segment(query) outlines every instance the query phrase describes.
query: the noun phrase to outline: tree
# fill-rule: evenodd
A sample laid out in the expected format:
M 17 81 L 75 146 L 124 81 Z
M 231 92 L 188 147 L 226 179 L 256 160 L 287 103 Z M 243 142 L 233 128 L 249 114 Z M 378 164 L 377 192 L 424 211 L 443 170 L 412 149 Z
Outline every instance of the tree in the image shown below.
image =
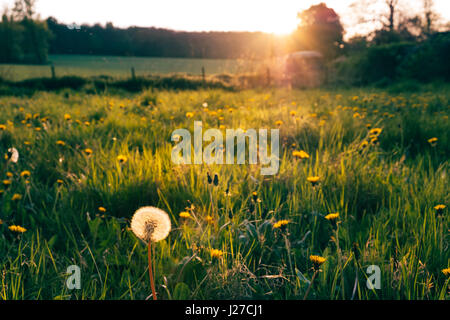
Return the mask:
M 336 12 L 332 9 L 327 7 L 325 3 L 321 3 L 313 6 L 297 14 L 300 21 L 298 29 L 293 33 L 293 49 L 298 50 L 315 50 L 321 52 L 327 60 L 328 59 L 334 58 L 339 52 L 342 46 L 343 40 L 343 34 L 344 30 L 341 24 L 340 19 Z
M 31 19 L 32 19 L 35 13 L 35 0 L 15 0 L 14 6 L 12 10 L 13 12 L 13 16 L 15 19 L 20 21 L 26 18 Z
M 35 17 L 35 0 L 16 0 L 11 13 L 6 10 L 2 18 L 0 25 L 0 60 L 3 62 L 17 62 L 40 63 L 45 63 L 47 60 L 49 41 L 51 34 L 45 21 L 41 21 Z

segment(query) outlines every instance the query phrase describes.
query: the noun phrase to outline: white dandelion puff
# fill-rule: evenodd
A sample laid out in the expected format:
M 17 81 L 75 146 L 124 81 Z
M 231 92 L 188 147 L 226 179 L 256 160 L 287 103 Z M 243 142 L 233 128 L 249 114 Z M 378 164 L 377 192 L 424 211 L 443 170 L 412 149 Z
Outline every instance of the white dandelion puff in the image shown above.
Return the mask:
M 165 239 L 168 235 L 171 229 L 171 224 L 170 219 L 167 213 L 162 210 L 155 207 L 147 206 L 148 207 L 143 207 L 137 210 L 133 216 L 131 222 L 131 228 L 133 232 L 137 237 L 146 242 L 157 242 Z

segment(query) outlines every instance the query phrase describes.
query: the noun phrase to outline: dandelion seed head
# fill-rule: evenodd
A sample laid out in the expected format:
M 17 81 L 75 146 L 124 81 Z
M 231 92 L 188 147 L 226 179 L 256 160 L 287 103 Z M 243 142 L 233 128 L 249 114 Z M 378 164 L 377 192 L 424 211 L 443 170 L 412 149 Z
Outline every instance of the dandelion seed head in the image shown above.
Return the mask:
M 150 241 L 155 242 L 161 241 L 167 237 L 171 229 L 171 224 L 170 219 L 167 213 L 160 209 L 150 206 L 146 206 L 148 207 L 143 207 L 137 210 L 133 216 L 131 222 L 131 229 L 136 236 L 142 240 L 146 242 Z

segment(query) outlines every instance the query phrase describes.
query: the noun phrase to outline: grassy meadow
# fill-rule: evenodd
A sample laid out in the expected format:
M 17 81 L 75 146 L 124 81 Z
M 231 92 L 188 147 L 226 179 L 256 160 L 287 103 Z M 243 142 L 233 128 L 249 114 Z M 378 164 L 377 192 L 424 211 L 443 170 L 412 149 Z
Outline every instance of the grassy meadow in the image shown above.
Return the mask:
M 232 74 L 252 71 L 252 63 L 244 60 L 206 59 L 169 58 L 149 57 L 129 57 L 107 56 L 67 55 L 49 55 L 49 65 L 41 65 L 7 64 L 0 64 L 0 77 L 7 80 L 18 81 L 34 78 L 49 77 L 52 75 L 51 70 L 51 65 L 55 66 L 55 72 L 58 77 L 74 75 L 88 77 L 105 75 L 113 77 L 131 77 L 131 68 L 134 68 L 136 76 L 143 76 L 151 74 L 173 74 L 178 73 L 182 74 L 201 75 L 203 66 L 207 75 L 216 74 Z
M 94 94 L 79 91 L 37 92 L 31 97 L 0 96 L 0 220 L 0 299 L 148 299 L 150 295 L 146 245 L 130 231 L 130 218 L 139 207 L 151 205 L 169 212 L 173 231 L 154 247 L 155 284 L 159 299 L 308 299 L 449 299 L 449 267 L 449 216 L 447 207 L 450 201 L 448 176 L 450 148 L 449 104 L 450 92 L 447 88 L 413 93 L 392 93 L 376 89 L 328 90 L 296 90 L 274 89 L 233 91 L 213 90 L 179 91 L 146 91 L 138 93 Z M 193 130 L 193 120 L 202 120 L 204 128 L 236 129 L 280 128 L 280 170 L 276 176 L 260 176 L 260 165 L 174 165 L 171 161 L 171 133 L 178 128 Z M 81 267 L 81 290 L 66 288 L 67 269 L 71 264 Z M 381 289 L 368 289 L 366 285 L 369 265 L 378 265 L 381 271 Z M 316 273 L 310 255 L 317 255 L 326 259 Z M 218 176 L 218 185 L 208 183 L 207 174 Z M 319 178 L 316 184 L 307 179 L 314 176 Z

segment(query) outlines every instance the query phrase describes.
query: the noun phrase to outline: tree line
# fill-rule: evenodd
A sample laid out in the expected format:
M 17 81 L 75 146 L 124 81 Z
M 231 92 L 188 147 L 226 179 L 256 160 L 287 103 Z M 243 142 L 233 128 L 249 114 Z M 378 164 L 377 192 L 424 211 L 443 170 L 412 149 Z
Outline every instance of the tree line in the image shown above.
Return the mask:
M 42 20 L 37 17 L 34 8 L 34 0 L 16 0 L 12 10 L 4 12 L 0 23 L 0 63 L 47 63 L 48 54 L 77 54 L 133 56 L 227 59 L 264 59 L 299 50 L 315 50 L 322 53 L 326 61 L 334 61 L 339 57 L 350 57 L 350 61 L 359 61 L 358 68 L 363 68 L 360 57 L 371 58 L 363 65 L 370 69 L 372 58 L 392 56 L 394 60 L 399 56 L 406 55 L 415 48 L 422 47 L 426 48 L 416 60 L 430 59 L 434 61 L 449 53 L 450 41 L 448 33 L 442 32 L 449 29 L 449 25 L 443 25 L 434 9 L 432 0 L 423 0 L 423 10 L 415 15 L 408 14 L 405 0 L 359 0 L 353 4 L 357 25 L 371 24 L 377 26 L 375 30 L 363 36 L 357 36 L 344 41 L 345 30 L 341 22 L 341 17 L 324 3 L 314 5 L 298 14 L 299 22 L 298 28 L 290 36 L 280 37 L 260 32 L 187 32 L 156 28 L 131 27 L 127 28 L 117 28 L 111 22 L 104 25 L 79 25 L 61 23 L 52 17 Z M 442 62 L 438 59 L 437 66 Z

